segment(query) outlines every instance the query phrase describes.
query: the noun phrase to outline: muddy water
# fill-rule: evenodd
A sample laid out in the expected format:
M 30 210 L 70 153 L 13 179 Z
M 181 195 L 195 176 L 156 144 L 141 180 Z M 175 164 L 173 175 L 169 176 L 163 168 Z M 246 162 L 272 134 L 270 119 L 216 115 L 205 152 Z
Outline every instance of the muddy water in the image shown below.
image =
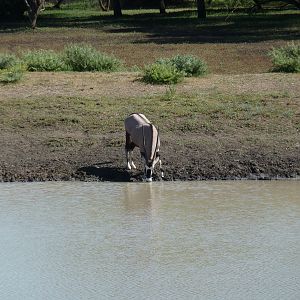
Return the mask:
M 10 300 L 55 299 L 206 299 L 300 299 L 300 181 L 250 182 L 222 182 L 127 184 L 99 183 L 66 183 L 0 184 L 0 299 Z

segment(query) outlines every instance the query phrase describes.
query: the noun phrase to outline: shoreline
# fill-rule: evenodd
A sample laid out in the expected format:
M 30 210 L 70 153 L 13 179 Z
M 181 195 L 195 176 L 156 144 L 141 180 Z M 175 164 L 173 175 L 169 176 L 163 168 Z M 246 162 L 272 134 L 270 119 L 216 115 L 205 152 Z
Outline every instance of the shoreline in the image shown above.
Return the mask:
M 229 75 L 211 75 L 199 78 L 186 78 L 184 82 L 173 87 L 147 85 L 135 80 L 135 76 L 125 73 L 108 74 L 28 73 L 25 80 L 17 84 L 6 86 L 0 85 L 0 182 L 21 181 L 47 181 L 70 180 L 93 181 L 97 180 L 116 181 L 142 181 L 139 151 L 134 150 L 134 160 L 138 167 L 137 171 L 130 173 L 125 170 L 125 156 L 124 149 L 125 137 L 123 121 L 133 111 L 143 112 L 160 130 L 162 163 L 167 181 L 214 180 L 267 180 L 295 178 L 300 175 L 300 97 L 299 74 L 253 74 L 233 76 Z M 249 91 L 255 86 L 255 93 Z
M 139 154 L 138 150 L 134 150 L 134 160 L 137 166 L 137 170 L 128 171 L 125 167 L 125 158 L 120 147 L 113 149 L 97 147 L 87 152 L 78 151 L 76 155 L 71 155 L 64 152 L 56 153 L 53 157 L 53 153 L 31 148 L 31 157 L 27 156 L 18 160 L 17 157 L 21 157 L 20 152 L 15 153 L 16 157 L 11 157 L 9 162 L 0 161 L 0 182 L 34 182 L 57 181 L 83 181 L 87 182 L 94 181 L 127 182 L 142 182 L 143 178 L 142 167 L 139 158 Z M 193 156 L 190 160 L 186 161 L 186 156 L 182 155 L 162 158 L 165 179 L 160 179 L 157 167 L 153 177 L 153 181 L 204 181 L 227 180 L 300 180 L 300 160 L 295 153 L 284 158 L 272 157 L 270 162 L 266 156 L 257 154 L 251 157 L 234 156 L 230 157 L 226 156 L 226 150 L 218 159 L 210 153 L 206 151 L 206 156 L 203 160 L 203 152 L 197 156 Z M 173 147 L 172 145 L 162 149 L 164 154 Z M 38 153 L 44 153 L 44 158 L 39 157 Z

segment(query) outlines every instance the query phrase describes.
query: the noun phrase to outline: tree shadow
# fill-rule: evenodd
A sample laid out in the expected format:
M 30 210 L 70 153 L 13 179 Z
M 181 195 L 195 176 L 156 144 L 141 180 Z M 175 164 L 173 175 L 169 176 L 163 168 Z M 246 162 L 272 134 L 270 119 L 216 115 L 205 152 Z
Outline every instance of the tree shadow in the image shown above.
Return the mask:
M 87 13 L 75 16 L 76 12 L 66 10 L 57 15 L 50 11 L 46 11 L 39 17 L 38 24 L 39 28 L 72 28 L 95 29 L 111 35 L 112 40 L 123 34 L 130 33 L 136 33 L 127 40 L 133 43 L 154 43 L 161 44 L 174 43 L 178 44 L 183 43 L 234 43 L 255 42 L 271 40 L 285 40 L 300 39 L 300 33 L 299 29 L 300 23 L 299 13 L 289 10 L 279 13 L 273 10 L 263 13 L 253 15 L 249 15 L 242 11 L 229 15 L 222 10 L 216 11 L 208 11 L 208 16 L 206 20 L 199 20 L 196 16 L 196 10 L 191 10 L 177 11 L 161 15 L 158 13 L 145 13 L 130 15 L 126 15 L 126 10 L 124 10 L 124 16 L 118 19 L 114 18 L 111 14 L 107 15 L 101 14 L 97 15 Z M 0 33 L 5 33 L 28 30 L 28 22 L 25 20 L 17 22 L 0 22 Z M 142 34 L 139 36 L 135 34 Z
M 152 16 L 146 15 L 144 19 L 139 21 L 127 19 L 120 20 L 121 27 L 103 29 L 106 33 L 123 34 L 134 32 L 145 34 L 141 39 L 136 39 L 133 43 L 179 44 L 188 43 L 236 43 L 255 42 L 273 40 L 291 40 L 300 38 L 300 21 L 299 14 L 267 15 L 264 14 L 251 16 L 249 15 L 239 15 L 237 14 L 230 16 L 227 20 L 225 15 L 215 16 L 209 16 L 205 21 L 193 18 L 185 12 L 181 14 L 180 12 L 175 12 L 165 17 L 155 18 Z

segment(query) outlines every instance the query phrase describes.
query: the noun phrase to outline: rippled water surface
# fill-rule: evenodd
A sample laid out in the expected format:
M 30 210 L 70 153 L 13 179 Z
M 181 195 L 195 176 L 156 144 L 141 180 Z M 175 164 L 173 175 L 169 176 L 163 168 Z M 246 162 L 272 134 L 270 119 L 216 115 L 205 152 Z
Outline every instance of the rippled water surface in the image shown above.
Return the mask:
M 0 300 L 101 299 L 278 299 L 300 299 L 300 181 L 240 182 L 149 183 L 143 183 L 29 183 L 0 184 Z

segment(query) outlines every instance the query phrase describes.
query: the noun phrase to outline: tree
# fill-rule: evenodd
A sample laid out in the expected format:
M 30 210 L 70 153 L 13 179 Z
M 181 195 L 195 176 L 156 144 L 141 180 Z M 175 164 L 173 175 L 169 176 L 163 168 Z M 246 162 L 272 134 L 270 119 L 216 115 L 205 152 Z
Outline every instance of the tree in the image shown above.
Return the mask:
M 24 0 L 25 3 L 27 7 L 29 19 L 31 23 L 31 27 L 34 29 L 36 27 L 36 23 L 38 15 L 38 14 L 43 6 L 44 6 L 44 1 L 46 0 Z
M 100 6 L 103 11 L 109 11 L 109 10 L 111 7 L 111 1 L 109 0 L 98 0 Z
M 113 0 L 113 4 L 114 16 L 117 17 L 121 17 L 122 15 L 120 0 Z
M 203 19 L 207 18 L 206 17 L 206 11 L 205 4 L 205 0 L 197 0 L 197 4 L 198 18 Z
M 165 14 L 166 13 L 166 9 L 165 2 L 164 0 L 160 0 L 159 2 L 160 12 L 161 14 Z

